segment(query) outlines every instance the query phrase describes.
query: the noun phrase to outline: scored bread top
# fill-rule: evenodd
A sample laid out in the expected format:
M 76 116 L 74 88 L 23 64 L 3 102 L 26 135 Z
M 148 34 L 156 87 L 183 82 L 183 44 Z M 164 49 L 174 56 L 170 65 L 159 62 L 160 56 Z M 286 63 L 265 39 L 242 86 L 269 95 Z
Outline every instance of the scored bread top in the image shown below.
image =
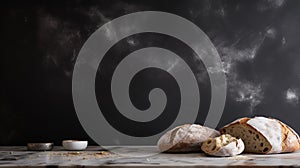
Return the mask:
M 282 151 L 285 152 L 292 152 L 297 150 L 300 149 L 300 139 L 298 135 L 292 128 L 278 120 L 282 127 L 282 139 L 283 137 L 282 144 Z

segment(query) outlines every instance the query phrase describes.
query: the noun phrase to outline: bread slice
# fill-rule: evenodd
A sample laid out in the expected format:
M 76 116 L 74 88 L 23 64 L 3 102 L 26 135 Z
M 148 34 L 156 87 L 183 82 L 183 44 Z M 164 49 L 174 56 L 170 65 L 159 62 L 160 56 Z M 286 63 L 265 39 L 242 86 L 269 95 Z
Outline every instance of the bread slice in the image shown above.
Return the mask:
M 242 118 L 235 121 L 227 125 L 220 129 L 221 134 L 229 134 L 238 138 L 240 138 L 244 141 L 245 145 L 245 152 L 254 153 L 267 154 L 272 153 L 276 153 L 293 152 L 299 150 L 300 146 L 300 140 L 298 134 L 292 129 L 285 124 L 278 120 L 270 118 L 262 117 L 256 117 L 252 118 Z
M 200 151 L 202 143 L 211 137 L 215 137 L 220 135 L 219 131 L 203 126 L 196 124 L 186 124 L 174 128 L 165 133 L 158 141 L 157 145 L 159 150 L 162 152 L 193 152 Z
M 206 154 L 214 156 L 234 156 L 239 154 L 243 152 L 245 147 L 243 141 L 240 139 L 235 138 L 228 134 L 224 134 L 220 136 L 215 138 L 210 138 L 202 144 L 201 148 Z

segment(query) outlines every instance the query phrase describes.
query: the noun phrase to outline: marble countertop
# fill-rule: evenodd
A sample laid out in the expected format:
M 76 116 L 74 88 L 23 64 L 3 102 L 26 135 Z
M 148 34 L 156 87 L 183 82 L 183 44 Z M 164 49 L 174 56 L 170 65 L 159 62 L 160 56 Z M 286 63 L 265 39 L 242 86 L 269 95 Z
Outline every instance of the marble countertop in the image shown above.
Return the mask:
M 209 157 L 201 153 L 175 154 L 158 153 L 156 147 L 114 147 L 114 150 L 121 151 L 127 155 L 114 154 L 103 149 L 103 148 L 95 146 L 90 146 L 84 151 L 65 151 L 60 147 L 56 147 L 51 151 L 44 151 L 40 152 L 32 151 L 27 151 L 27 148 L 23 146 L 9 146 L 3 147 L 0 147 L 0 167 L 42 167 L 46 166 L 63 167 L 76 167 L 80 166 L 89 167 L 217 167 L 240 167 L 244 166 L 251 167 L 300 167 L 300 152 L 282 154 L 262 155 L 244 154 L 234 157 Z

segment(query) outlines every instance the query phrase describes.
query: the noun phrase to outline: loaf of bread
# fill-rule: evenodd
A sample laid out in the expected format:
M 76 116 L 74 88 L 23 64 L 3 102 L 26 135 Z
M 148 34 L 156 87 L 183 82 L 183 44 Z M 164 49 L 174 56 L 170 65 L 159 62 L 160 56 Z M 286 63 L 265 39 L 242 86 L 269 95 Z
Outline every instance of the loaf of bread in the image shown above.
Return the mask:
M 267 154 L 272 153 L 276 153 L 293 152 L 299 150 L 300 146 L 300 140 L 298 134 L 291 128 L 277 119 L 268 118 L 264 117 L 256 117 L 254 118 L 242 118 L 235 121 L 227 125 L 220 129 L 221 134 L 229 134 L 235 137 L 240 138 L 244 141 L 245 147 L 245 152 L 254 153 Z
M 210 138 L 202 144 L 201 148 L 206 154 L 214 156 L 234 156 L 239 154 L 243 152 L 245 147 L 243 141 L 240 139 L 235 138 L 228 134 L 224 134 L 220 136 L 215 138 Z
M 159 150 L 162 152 L 190 152 L 201 151 L 201 144 L 209 138 L 216 137 L 220 135 L 219 132 L 213 129 L 203 126 L 196 124 L 186 124 L 174 128 L 165 133 L 158 141 L 157 145 Z

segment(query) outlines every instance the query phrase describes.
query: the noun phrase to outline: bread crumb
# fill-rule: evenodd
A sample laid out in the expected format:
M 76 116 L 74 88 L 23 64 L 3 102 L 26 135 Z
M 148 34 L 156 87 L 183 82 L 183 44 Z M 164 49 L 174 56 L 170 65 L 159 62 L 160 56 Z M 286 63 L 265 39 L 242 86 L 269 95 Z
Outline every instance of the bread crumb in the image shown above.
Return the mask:
M 69 152 L 65 155 L 69 156 L 73 156 L 80 155 L 83 153 L 79 152 Z
M 91 152 L 70 152 L 64 153 L 56 152 L 50 153 L 50 156 L 60 156 L 68 158 L 71 157 L 82 157 L 83 160 L 95 158 L 105 157 L 106 156 L 111 155 L 111 153 L 105 151 L 101 151 L 99 152 L 95 152 L 97 153 Z
M 97 157 L 101 157 L 105 156 L 110 155 L 110 153 L 103 151 L 95 153 L 94 152 L 93 156 L 99 158 Z

